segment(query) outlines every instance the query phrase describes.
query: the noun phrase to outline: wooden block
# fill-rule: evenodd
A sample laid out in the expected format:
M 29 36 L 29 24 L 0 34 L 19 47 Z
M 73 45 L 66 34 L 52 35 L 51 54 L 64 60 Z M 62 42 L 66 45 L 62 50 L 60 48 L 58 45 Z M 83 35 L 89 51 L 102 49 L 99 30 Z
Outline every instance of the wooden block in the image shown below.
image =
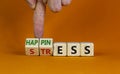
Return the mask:
M 80 56 L 80 43 L 75 42 L 73 43 L 69 42 L 71 43 L 67 43 L 67 55 L 70 56 Z
M 39 47 L 40 51 L 40 55 L 52 55 L 52 54 L 53 50 L 52 52 L 53 48 L 53 39 L 51 38 L 40 38 L 40 42 Z
M 66 47 L 66 43 L 64 42 L 58 42 L 60 43 L 57 42 L 55 43 L 54 44 L 53 56 L 66 56 L 67 55 L 66 51 L 67 51 Z
M 94 56 L 94 44 L 90 42 L 82 42 L 81 44 L 80 42 L 81 52 L 81 56 Z
M 25 44 L 25 49 L 26 55 L 39 55 L 39 51 L 38 47 L 39 39 L 37 38 L 27 38 Z

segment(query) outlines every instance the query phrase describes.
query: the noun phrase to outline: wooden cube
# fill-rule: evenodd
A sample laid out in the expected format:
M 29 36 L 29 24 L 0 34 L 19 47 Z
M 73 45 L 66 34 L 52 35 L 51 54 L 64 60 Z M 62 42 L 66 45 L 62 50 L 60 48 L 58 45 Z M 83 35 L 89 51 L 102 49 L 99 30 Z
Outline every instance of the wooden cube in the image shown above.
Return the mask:
M 67 51 L 66 53 L 67 50 L 66 47 L 66 43 L 64 42 L 58 42 L 60 43 L 57 42 L 55 43 L 54 44 L 53 56 L 66 56 L 67 55 Z
M 26 55 L 39 55 L 39 48 L 38 50 L 39 39 L 37 38 L 27 38 L 25 42 L 25 49 Z
M 67 43 L 67 55 L 70 56 L 80 56 L 80 43 L 74 42 L 73 43 L 69 42 L 71 43 Z
M 40 38 L 39 48 L 40 50 L 40 55 L 52 55 L 53 45 L 53 39 L 51 38 Z
M 82 42 L 80 43 L 81 51 L 81 56 L 94 56 L 94 44 L 90 42 Z

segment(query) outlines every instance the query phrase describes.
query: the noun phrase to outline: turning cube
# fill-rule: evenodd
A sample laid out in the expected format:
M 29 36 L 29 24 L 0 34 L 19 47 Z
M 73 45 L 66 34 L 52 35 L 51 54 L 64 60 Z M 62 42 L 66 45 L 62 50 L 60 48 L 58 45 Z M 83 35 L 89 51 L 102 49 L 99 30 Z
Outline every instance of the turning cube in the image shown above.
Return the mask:
M 66 53 L 67 50 L 66 47 L 67 49 L 66 43 L 62 42 L 58 42 L 60 43 L 54 43 L 54 45 L 53 56 L 66 56 L 67 55 L 67 51 Z
M 40 55 L 52 55 L 53 45 L 53 39 L 51 38 L 40 38 L 40 42 L 39 40 L 40 44 L 39 42 Z
M 70 56 L 80 56 L 80 43 L 74 42 L 69 42 L 71 43 L 67 43 L 67 55 Z
M 39 55 L 39 48 L 38 50 L 39 39 L 37 38 L 27 38 L 25 42 L 25 49 L 26 55 Z
M 80 42 L 81 52 L 81 56 L 94 56 L 94 44 L 91 42 L 82 42 L 81 44 Z

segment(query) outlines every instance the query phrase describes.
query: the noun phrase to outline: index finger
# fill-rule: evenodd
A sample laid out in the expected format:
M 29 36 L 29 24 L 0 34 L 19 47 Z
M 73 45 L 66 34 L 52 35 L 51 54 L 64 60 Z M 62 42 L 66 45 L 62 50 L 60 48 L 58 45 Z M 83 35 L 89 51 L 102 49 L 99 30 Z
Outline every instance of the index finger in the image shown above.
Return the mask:
M 35 37 L 40 38 L 43 36 L 44 25 L 44 21 L 45 9 L 45 3 L 44 5 L 43 0 L 38 0 L 35 11 L 34 12 L 34 29 Z

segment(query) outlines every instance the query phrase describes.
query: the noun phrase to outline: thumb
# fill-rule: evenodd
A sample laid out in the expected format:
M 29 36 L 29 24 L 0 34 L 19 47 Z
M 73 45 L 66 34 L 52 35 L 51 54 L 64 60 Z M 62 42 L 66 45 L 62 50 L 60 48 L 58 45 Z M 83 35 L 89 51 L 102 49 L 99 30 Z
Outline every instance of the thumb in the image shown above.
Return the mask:
M 31 8 L 34 9 L 36 5 L 36 1 L 38 0 L 26 0 Z
M 36 8 L 34 12 L 34 27 L 35 37 L 40 38 L 43 36 L 44 25 L 44 21 L 45 9 L 46 8 L 44 2 L 43 4 L 43 0 L 38 0 L 37 5 L 36 3 Z

